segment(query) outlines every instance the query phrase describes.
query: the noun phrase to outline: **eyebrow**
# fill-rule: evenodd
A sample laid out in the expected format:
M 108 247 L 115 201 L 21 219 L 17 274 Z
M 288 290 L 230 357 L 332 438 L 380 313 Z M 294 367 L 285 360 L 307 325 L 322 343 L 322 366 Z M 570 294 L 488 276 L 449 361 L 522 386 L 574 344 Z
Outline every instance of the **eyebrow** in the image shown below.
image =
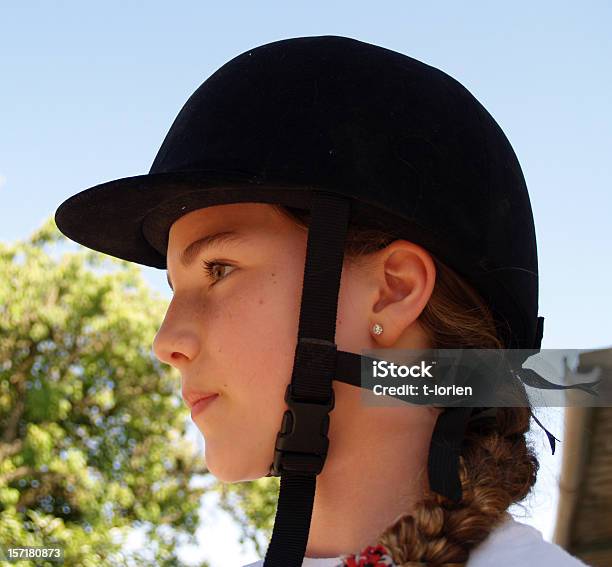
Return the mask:
M 234 230 L 230 230 L 204 236 L 196 240 L 187 246 L 181 254 L 179 258 L 181 265 L 186 268 L 192 265 L 195 260 L 202 251 L 213 246 L 219 246 L 232 243 L 233 244 L 246 240 L 246 236 Z M 168 272 L 166 269 L 167 280 L 170 290 L 174 291 Z

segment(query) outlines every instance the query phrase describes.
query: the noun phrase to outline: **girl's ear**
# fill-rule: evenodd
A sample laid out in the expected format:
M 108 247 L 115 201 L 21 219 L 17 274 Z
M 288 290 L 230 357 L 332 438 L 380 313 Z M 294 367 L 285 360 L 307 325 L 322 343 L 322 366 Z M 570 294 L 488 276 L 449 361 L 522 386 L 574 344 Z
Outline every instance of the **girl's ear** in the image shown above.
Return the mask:
M 373 301 L 371 313 L 369 314 L 371 335 L 381 348 L 391 348 L 411 328 L 415 330 L 414 324 L 425 307 L 434 289 L 436 270 L 433 260 L 428 252 L 420 246 L 404 240 L 397 240 L 376 253 L 371 270 L 371 280 Z M 379 334 L 375 333 L 373 327 L 376 322 L 384 331 Z

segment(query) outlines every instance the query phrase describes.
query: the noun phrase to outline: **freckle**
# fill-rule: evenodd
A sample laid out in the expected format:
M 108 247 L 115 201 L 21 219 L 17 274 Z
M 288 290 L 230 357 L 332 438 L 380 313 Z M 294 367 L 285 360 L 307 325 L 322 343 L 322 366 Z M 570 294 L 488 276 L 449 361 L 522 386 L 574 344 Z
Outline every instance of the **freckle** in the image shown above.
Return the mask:
M 259 304 L 262 305 L 264 302 L 264 300 L 260 298 L 259 300 Z

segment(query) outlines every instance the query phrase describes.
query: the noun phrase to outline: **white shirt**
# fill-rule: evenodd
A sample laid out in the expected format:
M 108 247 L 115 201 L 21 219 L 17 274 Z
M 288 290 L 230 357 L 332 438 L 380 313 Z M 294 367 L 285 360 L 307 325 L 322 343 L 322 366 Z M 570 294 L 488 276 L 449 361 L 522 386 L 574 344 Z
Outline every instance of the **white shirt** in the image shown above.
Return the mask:
M 488 537 L 471 551 L 466 567 L 515 567 L 519 565 L 523 567 L 590 567 L 557 545 L 544 540 L 540 531 L 526 524 L 517 521 L 507 512 L 506 519 L 490 533 Z M 339 557 L 329 558 L 313 558 L 305 557 L 301 567 L 339 567 L 341 562 Z M 242 567 L 263 567 L 263 560 L 260 560 Z

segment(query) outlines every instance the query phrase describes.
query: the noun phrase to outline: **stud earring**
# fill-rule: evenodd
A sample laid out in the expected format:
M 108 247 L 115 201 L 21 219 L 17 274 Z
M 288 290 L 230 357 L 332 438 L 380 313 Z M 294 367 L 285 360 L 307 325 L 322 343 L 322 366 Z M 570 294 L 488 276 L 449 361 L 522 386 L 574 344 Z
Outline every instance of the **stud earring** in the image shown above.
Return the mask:
M 380 324 L 376 323 L 375 323 L 372 328 L 372 332 L 377 335 L 378 335 L 382 334 L 383 330 L 383 328 Z

